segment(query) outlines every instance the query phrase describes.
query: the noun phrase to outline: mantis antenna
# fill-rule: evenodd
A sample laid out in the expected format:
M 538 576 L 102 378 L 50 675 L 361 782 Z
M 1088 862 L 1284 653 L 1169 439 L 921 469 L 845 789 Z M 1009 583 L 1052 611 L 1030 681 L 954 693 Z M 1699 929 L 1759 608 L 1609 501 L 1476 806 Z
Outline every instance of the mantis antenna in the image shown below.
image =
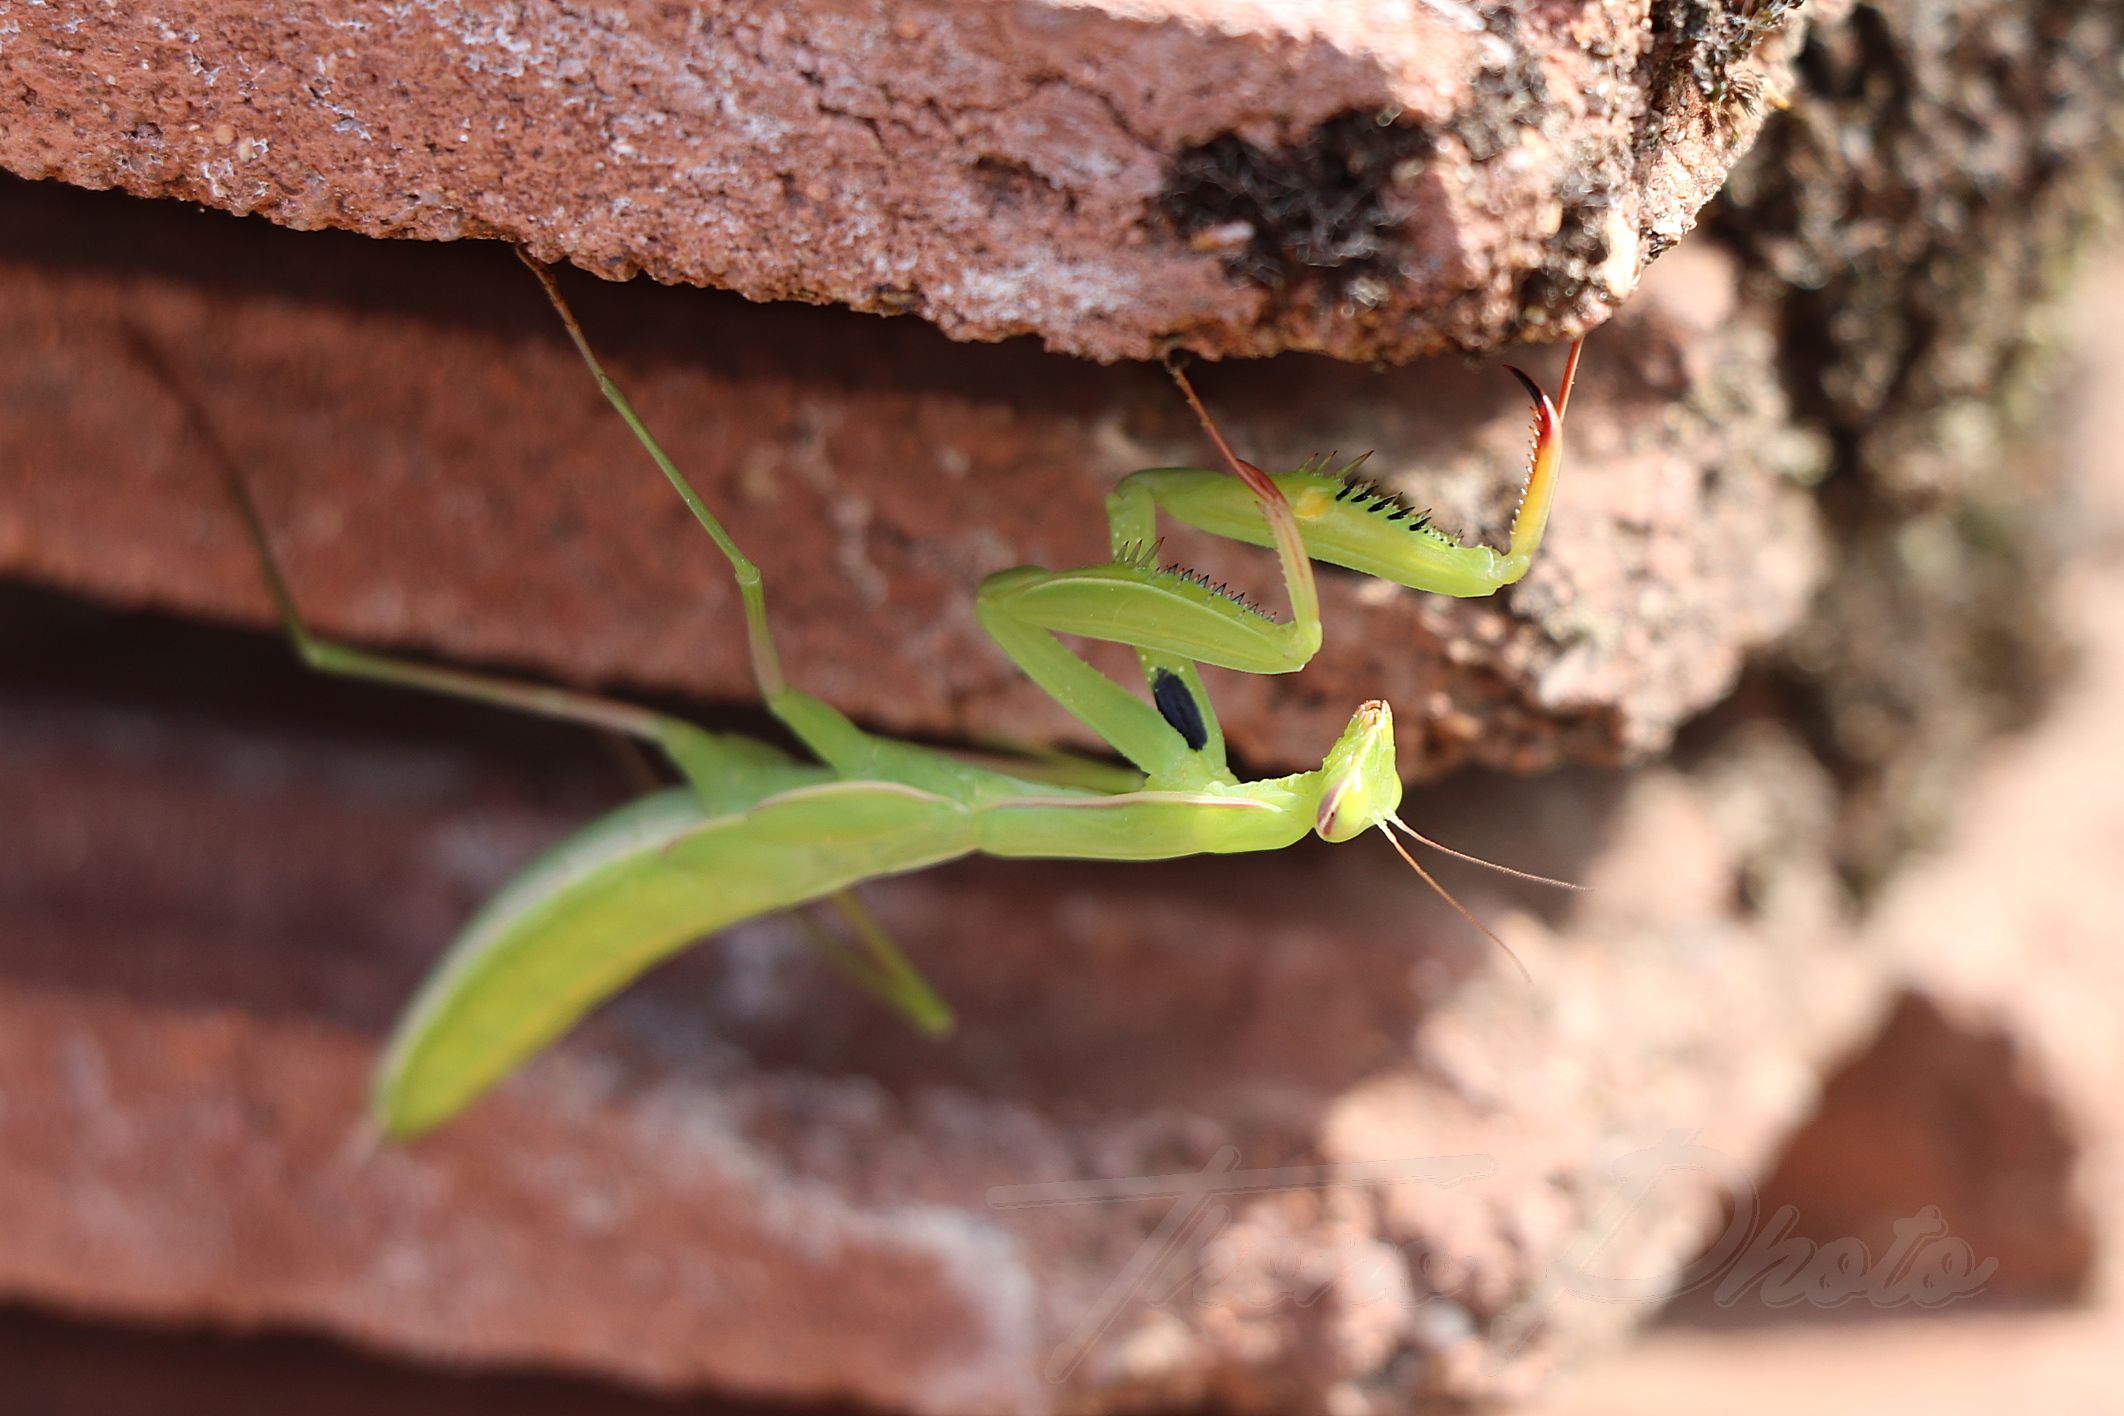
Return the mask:
M 1412 840 L 1452 857 L 1521 880 L 1576 892 L 1590 888 L 1580 884 L 1521 870 L 1446 846 L 1409 826 L 1396 814 L 1390 814 L 1380 822 L 1379 828 L 1403 860 L 1451 907 L 1469 924 L 1485 936 L 1508 957 L 1529 985 L 1533 982 L 1531 973 L 1521 958 L 1506 942 L 1432 876 L 1395 837 L 1391 828 L 1397 829 Z

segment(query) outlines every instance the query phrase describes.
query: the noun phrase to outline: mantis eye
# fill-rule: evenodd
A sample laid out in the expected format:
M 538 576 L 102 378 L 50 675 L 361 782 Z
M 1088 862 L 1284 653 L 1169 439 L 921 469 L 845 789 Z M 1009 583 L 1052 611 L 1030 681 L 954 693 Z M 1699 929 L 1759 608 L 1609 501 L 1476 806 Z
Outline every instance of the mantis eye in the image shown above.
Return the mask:
M 1316 833 L 1323 838 L 1331 841 L 1346 837 L 1348 833 L 1338 838 L 1339 812 L 1340 806 L 1349 785 L 1349 779 L 1345 778 L 1332 784 L 1322 797 L 1316 816 Z

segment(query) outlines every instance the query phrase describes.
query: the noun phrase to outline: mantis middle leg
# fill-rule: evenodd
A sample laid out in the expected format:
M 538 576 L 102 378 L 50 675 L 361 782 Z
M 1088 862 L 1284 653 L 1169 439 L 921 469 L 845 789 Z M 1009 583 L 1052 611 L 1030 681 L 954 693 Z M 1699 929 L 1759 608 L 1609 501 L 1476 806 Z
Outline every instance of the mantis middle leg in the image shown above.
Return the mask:
M 1232 475 L 1191 469 L 1146 470 L 1124 478 L 1107 501 L 1114 562 L 1076 571 L 1017 570 L 993 577 L 981 588 L 982 623 L 1028 674 L 1159 781 L 1228 777 L 1222 732 L 1195 665 L 1199 662 L 1255 673 L 1286 673 L 1303 666 L 1320 645 L 1319 611 L 1311 564 L 1315 557 L 1417 589 L 1457 596 L 1486 596 L 1523 577 L 1541 543 L 1561 461 L 1561 425 L 1582 345 L 1572 344 L 1556 405 L 1521 370 L 1510 370 L 1534 400 L 1535 438 L 1506 550 L 1459 543 L 1430 525 L 1428 515 L 1354 477 L 1355 463 L 1337 475 L 1314 463 L 1274 478 L 1235 453 L 1180 370 L 1174 377 Z M 1156 519 L 1161 511 L 1203 531 L 1275 550 L 1290 598 L 1292 619 L 1279 624 L 1196 576 L 1155 563 Z M 1054 640 L 1065 632 L 1134 646 L 1166 733 L 1162 734 L 1137 703 Z

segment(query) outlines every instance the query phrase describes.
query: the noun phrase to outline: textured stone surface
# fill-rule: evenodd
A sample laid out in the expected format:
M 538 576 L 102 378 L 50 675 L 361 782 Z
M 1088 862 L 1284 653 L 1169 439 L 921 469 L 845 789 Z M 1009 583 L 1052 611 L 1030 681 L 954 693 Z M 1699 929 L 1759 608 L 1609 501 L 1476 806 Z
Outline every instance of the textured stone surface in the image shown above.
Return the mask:
M 2124 301 L 2124 268 L 2112 265 L 2076 309 L 2071 327 L 2090 351 L 2091 371 L 2079 387 L 2074 429 L 2103 474 L 2074 486 L 2079 548 L 2049 608 L 2077 649 L 2074 679 L 2039 727 L 1990 754 L 1944 847 L 1904 876 L 1884 902 L 1879 923 L 1914 994 L 1964 1035 L 1991 1039 L 1997 1060 L 1986 1077 L 1971 1080 L 1960 1107 L 1999 1116 L 2017 1092 L 2040 1096 L 2047 1117 L 2020 1106 L 1993 1133 L 2013 1156 L 2011 1163 L 1972 1166 L 1978 1203 L 1992 1216 L 2017 1224 L 2034 1271 L 2052 1273 L 2049 1295 L 2087 1288 L 2124 1296 L 2124 1105 L 2116 1081 L 2124 1072 L 2124 1035 L 2115 1024 L 2115 1000 L 2124 995 L 2124 950 L 2118 949 L 2124 898 L 2114 863 L 2124 843 L 2124 781 L 2116 771 L 2116 726 L 2124 712 L 2124 411 L 2124 363 L 2109 336 Z M 2064 1144 L 2044 1146 L 2046 1128 Z M 2076 1233 L 2084 1254 L 2073 1263 Z
M 2066 1077 L 2039 1061 L 2050 1049 L 2031 1020 L 2014 1015 L 2020 997 L 1963 998 L 1920 983 L 1905 994 L 1864 1053 L 1829 1078 L 1818 1112 L 1761 1186 L 1761 1221 L 1790 1206 L 1795 1238 L 1817 1246 L 1858 1241 L 1874 1259 L 1897 1252 L 1897 1225 L 1912 1229 L 1929 1208 L 1944 1239 L 1966 1247 L 1972 1264 L 1991 1264 L 1981 1291 L 1988 1303 L 2069 1303 L 2093 1289 L 2097 1261 L 2120 1235 L 2100 1233 L 2086 1190 L 2091 1153 L 2109 1144 L 2120 1120 L 2076 1103 L 2069 1089 L 2086 1079 Z M 1725 1296 L 1744 1316 L 1769 1314 L 1760 1283 L 1735 1277 Z M 2100 969 L 2080 967 L 2060 977 L 2058 986 L 2084 989 L 2100 980 Z M 1970 936 L 1962 931 L 1937 931 L 1951 951 Z M 1715 1289 L 1684 1299 L 1696 1313 Z M 1923 1312 L 1906 1302 L 1896 1316 L 1911 1317 Z M 1872 1306 L 1862 1292 L 1853 1303 L 1861 1313 Z
M 2051 421 L 2046 355 L 2065 334 L 2054 294 L 2073 257 L 2113 221 L 2114 174 L 2124 169 L 2124 7 L 2113 0 L 2044 0 L 2007 4 L 1991 0 L 1832 0 L 1815 6 L 1805 43 L 1805 99 L 1777 118 L 1723 193 L 1714 227 L 1781 296 L 1788 338 L 1808 349 L 1814 376 L 1794 389 L 1803 409 L 1849 445 L 1854 470 L 1906 509 L 1941 494 L 1983 487 L 2016 440 Z
M 2124 5 L 2063 0 L 1869 0 L 1814 10 L 1801 56 L 1802 94 L 1737 168 L 1709 230 L 1740 254 L 1748 291 L 1774 300 L 1793 411 L 1838 449 L 1822 495 L 1834 573 L 1806 627 L 1774 656 L 1821 729 L 1816 744 L 1845 785 L 1841 852 L 1849 875 L 1870 890 L 1952 826 L 1963 806 L 1964 774 L 1989 737 L 2030 723 L 2066 659 L 2049 606 L 2056 573 L 2087 538 L 2073 481 L 2085 454 L 2056 417 L 2055 354 L 2071 338 L 2061 317 L 2086 306 L 2059 296 L 2117 210 L 2124 168 Z
M 1817 1245 L 1858 1240 L 1879 1257 L 1893 1246 L 1895 1225 L 1932 1206 L 1949 1233 L 1994 1266 L 1979 1294 L 1944 1316 L 1855 1296 L 1849 1310 L 1861 1318 L 1895 1318 L 1908 1332 L 1875 1342 L 1856 1335 L 1880 1326 L 1858 1321 L 1832 1342 L 1818 1312 L 1799 1306 L 1814 1333 L 1747 1337 L 1675 1333 L 1593 1376 L 1586 1411 L 1602 1410 L 1637 1378 L 1664 1392 L 1707 1363 L 1801 1362 L 1838 1374 L 1871 1363 L 1921 1405 L 1920 1391 L 1986 1387 L 1988 1367 L 2027 1376 L 2030 1391 L 2094 1391 L 2095 1353 L 2109 1365 L 2124 1292 L 2124 1112 L 2115 1083 L 2124 1066 L 2113 1001 L 2124 988 L 2124 955 L 2117 949 L 2124 894 L 2112 865 L 2124 836 L 2124 788 L 2110 767 L 2124 690 L 2124 359 L 2105 336 L 2124 299 L 2124 267 L 2111 263 L 2061 323 L 2089 357 L 2063 420 L 2077 533 L 2062 579 L 2035 609 L 2076 646 L 2074 672 L 2031 730 L 1993 742 L 1969 782 L 1948 830 L 1886 888 L 1866 933 L 1893 968 L 1899 997 L 1882 1032 L 1828 1081 L 1819 1109 L 1761 1185 L 1761 1212 L 1791 1206 L 1794 1234 Z M 1795 1317 L 1765 1304 L 1760 1287 L 1730 1293 L 1721 1312 L 1708 1282 L 1682 1301 L 1686 1321 L 1728 1329 Z M 2085 1303 L 2102 1312 L 2040 1321 L 1966 1315 L 1971 1304 L 2017 1309 Z M 1990 1355 L 1965 1363 L 1952 1356 L 1973 1344 Z M 1997 1410 L 1997 1402 L 1967 1398 L 1964 1409 Z
M 1053 348 L 1101 359 L 1147 356 L 1174 342 L 1213 353 L 1317 349 L 1356 359 L 1470 348 L 1595 323 L 1636 285 L 1642 260 L 1686 231 L 1760 121 L 1754 95 L 1785 43 L 1746 25 L 1739 0 L 1581 0 L 1566 4 L 1366 0 L 769 0 L 705 7 L 616 0 L 594 6 L 451 0 L 383 7 L 340 0 L 268 12 L 222 0 L 179 0 L 151 8 L 0 2 L 0 166 L 22 175 L 192 200 L 293 225 L 428 239 L 501 236 L 597 270 L 928 318 L 959 339 L 1038 334 Z
M 135 349 L 145 338 L 212 418 L 253 482 L 299 598 L 324 631 L 632 687 L 751 702 L 728 571 L 595 392 L 526 275 L 496 249 L 440 251 L 309 237 L 54 188 L 13 188 L 16 220 L 0 237 L 0 569 L 120 600 L 268 622 L 255 568 L 198 437 Z M 799 683 L 887 730 L 957 738 L 1082 739 L 1082 732 L 1021 677 L 974 622 L 973 593 L 982 576 L 1015 564 L 1084 565 L 1107 556 L 1103 497 L 1128 470 L 1202 460 L 1207 450 L 1170 384 L 1153 369 L 1099 370 L 1026 348 L 960 349 L 917 324 L 582 282 L 585 318 L 639 403 L 763 567 L 786 658 Z M 1732 272 L 1709 252 L 1677 252 L 1629 314 L 1596 337 L 1572 411 L 1570 463 L 1542 561 L 1527 581 L 1493 600 L 1452 602 L 1325 569 L 1327 648 L 1302 677 L 1215 676 L 1234 747 L 1261 767 L 1313 766 L 1359 700 L 1393 701 L 1408 770 L 1431 776 L 1470 760 L 1513 769 L 1648 754 L 1731 687 L 1743 654 L 1793 625 L 1820 570 L 1810 499 L 1792 478 L 1818 454 L 1782 423 L 1768 331 L 1732 304 Z M 1201 374 L 1238 445 L 1269 466 L 1375 446 L 1377 475 L 1462 532 L 1501 545 L 1526 448 L 1526 401 L 1502 370 L 1437 360 L 1383 376 L 1311 359 Z M 1280 600 L 1268 555 L 1171 528 L 1165 554 Z

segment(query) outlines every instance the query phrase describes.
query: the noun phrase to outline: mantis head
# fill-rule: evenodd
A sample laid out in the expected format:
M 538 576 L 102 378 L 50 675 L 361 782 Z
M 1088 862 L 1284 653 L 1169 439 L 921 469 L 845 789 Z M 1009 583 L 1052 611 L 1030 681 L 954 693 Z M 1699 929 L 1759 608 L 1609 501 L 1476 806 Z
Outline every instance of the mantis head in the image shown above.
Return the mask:
M 1326 842 L 1343 842 L 1375 829 L 1385 836 L 1404 862 L 1469 924 L 1496 944 L 1530 982 L 1532 978 L 1515 952 L 1494 931 L 1480 921 L 1418 863 L 1395 833 L 1448 855 L 1521 879 L 1571 890 L 1584 888 L 1568 882 L 1525 872 L 1444 846 L 1410 827 L 1397 814 L 1403 793 L 1394 750 L 1391 709 L 1384 701 L 1374 700 L 1362 703 L 1322 764 L 1322 789 L 1314 830 Z
M 1403 795 L 1394 748 L 1392 711 L 1386 702 L 1373 700 L 1362 703 L 1322 764 L 1323 790 L 1317 810 L 1315 831 L 1328 842 L 1343 842 L 1384 824 L 1396 811 Z

